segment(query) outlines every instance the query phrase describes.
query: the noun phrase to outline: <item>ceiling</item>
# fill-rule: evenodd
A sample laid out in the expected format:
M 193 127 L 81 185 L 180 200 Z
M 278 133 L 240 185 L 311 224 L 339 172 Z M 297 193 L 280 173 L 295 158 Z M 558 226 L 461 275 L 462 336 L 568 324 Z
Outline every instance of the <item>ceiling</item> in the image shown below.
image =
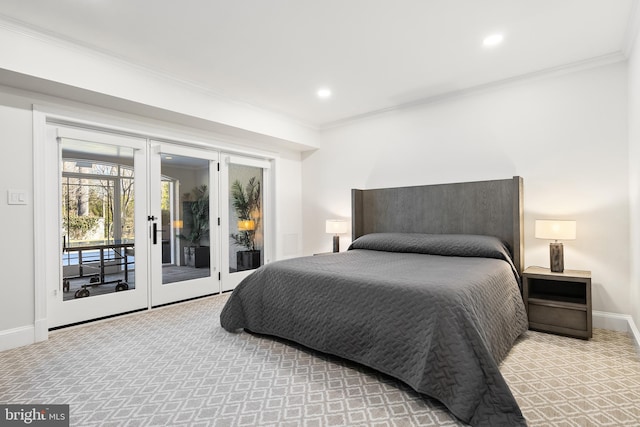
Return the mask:
M 129 62 L 199 86 L 218 96 L 286 114 L 295 119 L 319 128 L 352 118 L 425 100 L 474 87 L 612 55 L 622 56 L 629 32 L 630 18 L 635 11 L 634 0 L 228 0 L 0 0 L 0 17 L 31 29 L 112 55 Z M 483 47 L 482 39 L 496 32 L 504 34 L 503 44 L 490 48 Z M 320 100 L 315 93 L 322 87 L 331 88 L 332 97 Z

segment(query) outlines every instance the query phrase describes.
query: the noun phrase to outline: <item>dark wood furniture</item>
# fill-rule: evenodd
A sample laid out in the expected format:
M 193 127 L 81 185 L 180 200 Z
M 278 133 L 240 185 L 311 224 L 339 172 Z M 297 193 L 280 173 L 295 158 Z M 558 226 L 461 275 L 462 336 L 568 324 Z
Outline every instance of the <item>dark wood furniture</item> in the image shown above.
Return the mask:
M 517 176 L 509 179 L 459 183 L 362 190 L 352 189 L 352 238 L 355 239 L 365 234 L 387 232 L 445 234 L 471 234 L 495 236 L 508 243 L 512 252 L 514 264 L 520 274 L 524 267 L 523 188 L 523 179 Z
M 536 267 L 528 267 L 523 274 L 523 299 L 528 313 L 530 329 L 584 339 L 592 338 L 592 309 L 591 286 L 591 271 L 567 270 L 561 273 L 555 273 L 546 268 Z

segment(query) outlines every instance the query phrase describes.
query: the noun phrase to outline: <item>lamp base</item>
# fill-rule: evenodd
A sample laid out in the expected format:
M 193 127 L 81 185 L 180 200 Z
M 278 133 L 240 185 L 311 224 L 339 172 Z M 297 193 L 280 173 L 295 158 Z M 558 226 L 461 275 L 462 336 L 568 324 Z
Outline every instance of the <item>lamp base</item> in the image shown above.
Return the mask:
M 339 252 L 339 237 L 338 235 L 334 235 L 333 238 L 333 252 L 335 253 Z
M 563 244 L 556 242 L 554 243 L 550 243 L 550 268 L 551 272 L 563 272 L 564 270 Z

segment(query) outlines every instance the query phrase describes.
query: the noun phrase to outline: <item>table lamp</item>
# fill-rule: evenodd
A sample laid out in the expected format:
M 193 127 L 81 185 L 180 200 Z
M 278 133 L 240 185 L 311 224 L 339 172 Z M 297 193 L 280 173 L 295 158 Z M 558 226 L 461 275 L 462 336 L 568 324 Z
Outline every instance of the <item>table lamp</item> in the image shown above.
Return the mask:
M 254 231 L 256 228 L 256 224 L 254 220 L 239 220 L 238 219 L 237 224 L 238 231 Z
M 541 239 L 548 239 L 556 241 L 550 243 L 550 268 L 552 272 L 564 272 L 564 265 L 563 244 L 557 240 L 576 240 L 576 221 L 568 220 L 535 220 L 535 237 Z
M 330 234 L 334 234 L 333 239 L 333 252 L 339 252 L 339 234 L 343 234 L 347 232 L 347 221 L 343 220 L 326 220 L 326 233 Z

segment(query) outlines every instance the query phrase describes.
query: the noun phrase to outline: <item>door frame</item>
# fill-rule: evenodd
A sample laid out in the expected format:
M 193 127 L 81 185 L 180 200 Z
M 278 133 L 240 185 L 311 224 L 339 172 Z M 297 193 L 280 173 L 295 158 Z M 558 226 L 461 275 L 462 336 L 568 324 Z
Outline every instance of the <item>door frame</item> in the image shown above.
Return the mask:
M 44 212 L 48 204 L 52 203 L 57 206 L 57 195 L 48 194 L 46 188 L 47 181 L 51 176 L 51 168 L 55 166 L 48 163 L 44 150 L 47 142 L 47 124 L 53 124 L 156 140 L 166 141 L 190 147 L 199 148 L 229 155 L 246 156 L 272 162 L 270 175 L 272 186 L 271 194 L 265 203 L 269 202 L 271 206 L 271 214 L 268 221 L 273 237 L 269 242 L 265 242 L 265 248 L 271 255 L 264 261 L 269 263 L 276 253 L 275 230 L 275 173 L 279 157 L 276 153 L 257 148 L 248 148 L 232 141 L 223 142 L 211 136 L 194 139 L 193 135 L 180 130 L 163 127 L 145 122 L 134 116 L 120 114 L 116 111 L 104 113 L 69 106 L 37 104 L 32 104 L 33 164 L 33 204 L 34 226 L 33 230 L 34 292 L 34 319 L 33 342 L 48 340 L 49 332 L 47 309 L 47 287 L 48 273 L 52 268 L 57 269 L 59 261 L 47 253 L 46 245 L 47 219 Z
M 161 178 L 161 154 L 169 154 L 197 158 L 209 161 L 209 177 L 208 181 L 209 203 L 210 277 L 203 278 L 166 284 L 162 284 L 162 263 L 161 248 L 150 244 L 149 254 L 150 284 L 150 292 L 149 307 L 155 307 L 166 304 L 203 296 L 220 293 L 220 280 L 219 276 L 220 252 L 219 226 L 217 224 L 219 216 L 218 174 L 219 152 L 183 146 L 172 143 L 149 140 L 150 189 L 147 210 L 151 216 L 160 218 L 160 191 L 155 180 Z
M 44 241 L 39 243 L 46 248 L 47 253 L 61 255 L 62 239 L 60 231 L 61 217 L 60 209 L 62 174 L 60 167 L 62 161 L 61 140 L 93 142 L 112 147 L 125 147 L 133 150 L 135 176 L 133 180 L 135 199 L 147 200 L 147 144 L 146 139 L 72 128 L 51 124 L 44 149 L 46 157 L 50 160 L 55 158 L 57 162 L 48 169 L 47 196 L 51 202 L 55 199 L 56 203 L 49 203 L 45 207 L 47 229 Z M 135 271 L 136 286 L 124 292 L 115 292 L 87 298 L 81 298 L 64 301 L 62 292 L 63 268 L 60 255 L 56 263 L 50 262 L 48 266 L 46 288 L 48 317 L 48 328 L 57 327 L 133 311 L 144 309 L 148 306 L 148 270 L 144 264 L 136 262 Z M 146 204 L 136 203 L 134 214 L 136 261 L 148 258 L 148 249 L 146 235 Z
M 274 255 L 275 241 L 274 243 L 275 229 L 274 225 L 275 209 L 273 183 L 274 185 L 274 159 L 266 159 L 234 154 L 227 152 L 222 152 L 220 158 L 220 198 L 221 226 L 220 234 L 221 250 L 221 292 L 232 291 L 244 278 L 251 274 L 254 270 L 230 273 L 229 258 L 229 246 L 228 237 L 230 233 L 229 218 L 227 214 L 229 207 L 229 176 L 228 169 L 230 164 L 235 164 L 263 168 L 263 179 L 262 188 L 264 220 L 263 224 L 264 242 L 263 246 L 264 254 L 264 264 L 270 263 Z

